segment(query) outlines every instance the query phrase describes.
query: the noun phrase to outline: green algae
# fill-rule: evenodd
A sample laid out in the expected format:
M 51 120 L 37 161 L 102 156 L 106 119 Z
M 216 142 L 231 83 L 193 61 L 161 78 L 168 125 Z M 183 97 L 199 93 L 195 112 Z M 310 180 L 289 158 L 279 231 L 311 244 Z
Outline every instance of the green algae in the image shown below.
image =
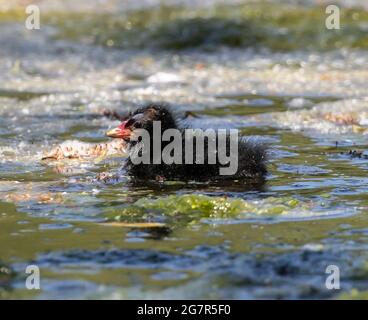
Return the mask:
M 363 291 L 355 289 L 353 289 L 348 292 L 342 293 L 338 298 L 338 299 L 343 300 L 368 300 L 368 291 Z
M 325 208 L 327 211 L 330 203 L 317 201 L 314 203 L 301 201 L 293 197 L 271 197 L 261 200 L 254 201 L 237 198 L 233 198 L 213 196 L 208 196 L 201 194 L 187 194 L 183 195 L 173 195 L 156 198 L 142 198 L 138 200 L 133 204 L 118 210 L 104 215 L 109 220 L 134 222 L 135 221 L 146 221 L 151 217 L 162 215 L 171 218 L 183 218 L 186 223 L 191 222 L 197 222 L 203 219 L 234 219 L 251 218 L 257 216 L 266 217 L 287 216 L 289 215 L 297 218 L 300 213 L 300 217 L 313 216 L 321 213 L 317 208 Z
M 172 195 L 173 196 L 164 197 L 153 200 L 151 199 L 139 199 L 136 203 L 137 206 L 145 208 L 147 210 L 157 210 L 162 212 L 167 215 L 187 214 L 194 215 L 199 215 L 202 217 L 214 217 L 218 218 L 223 217 L 231 217 L 240 213 L 248 208 L 249 204 L 241 199 L 229 199 L 221 197 L 211 197 L 203 195 L 180 195 L 182 196 Z

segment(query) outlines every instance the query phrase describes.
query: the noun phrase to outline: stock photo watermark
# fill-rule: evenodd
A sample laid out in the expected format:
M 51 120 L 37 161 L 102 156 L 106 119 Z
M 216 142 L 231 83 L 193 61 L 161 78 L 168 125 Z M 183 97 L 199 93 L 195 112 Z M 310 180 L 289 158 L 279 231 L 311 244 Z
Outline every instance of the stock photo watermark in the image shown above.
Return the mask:
M 25 12 L 27 16 L 27 17 L 25 21 L 25 28 L 28 30 L 39 30 L 41 25 L 40 16 L 40 8 L 36 5 L 29 5 L 25 8 Z
M 201 129 L 185 129 L 183 134 L 182 130 L 174 129 L 167 129 L 162 132 L 161 127 L 161 121 L 153 121 L 153 126 L 152 137 L 147 130 L 140 128 L 136 129 L 129 126 L 129 123 L 125 122 L 118 127 L 107 132 L 107 135 L 114 138 L 121 138 L 136 143 L 137 148 L 130 149 L 130 157 L 133 164 L 159 164 L 164 163 L 168 165 L 175 164 L 205 164 L 209 165 L 219 163 L 224 166 L 229 166 L 219 168 L 219 175 L 232 175 L 236 173 L 238 169 L 238 151 L 239 133 L 237 129 L 229 129 L 231 130 L 221 129 L 216 130 L 212 129 L 203 130 Z M 184 147 L 182 138 L 184 134 Z M 162 149 L 163 143 L 166 144 Z M 185 155 L 183 158 L 183 150 Z
M 340 16 L 341 16 L 340 12 L 340 8 L 336 5 L 330 5 L 326 7 L 326 14 L 328 15 L 325 21 L 325 25 L 328 30 L 339 30 L 340 28 Z
M 338 266 L 334 265 L 328 265 L 325 271 L 326 274 L 328 274 L 325 281 L 325 285 L 328 290 L 340 290 L 340 270 Z
M 29 290 L 40 290 L 40 270 L 38 266 L 34 265 L 28 265 L 26 268 L 25 273 L 28 275 L 25 282 L 25 287 Z
M 41 26 L 40 11 L 39 6 L 33 4 L 26 6 L 25 11 L 27 16 L 25 22 L 25 28 L 28 30 L 39 30 Z M 327 16 L 325 20 L 325 27 L 329 30 L 338 30 L 341 28 L 340 21 L 341 14 L 340 9 L 337 5 L 331 5 L 326 6 L 325 12 Z

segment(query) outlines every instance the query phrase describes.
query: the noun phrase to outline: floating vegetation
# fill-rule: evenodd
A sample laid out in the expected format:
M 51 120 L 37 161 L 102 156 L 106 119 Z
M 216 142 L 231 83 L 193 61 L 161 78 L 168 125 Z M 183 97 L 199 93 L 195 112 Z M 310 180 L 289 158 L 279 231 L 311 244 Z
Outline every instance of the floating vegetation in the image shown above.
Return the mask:
M 132 221 L 146 219 L 154 219 L 155 215 L 159 217 L 161 215 L 178 218 L 187 223 L 203 222 L 216 223 L 221 222 L 221 220 L 236 223 L 237 220 L 243 222 L 257 218 L 262 222 L 262 219 L 270 221 L 272 220 L 277 221 L 304 219 L 350 214 L 354 213 L 354 210 L 349 211 L 334 208 L 332 203 L 328 199 L 312 202 L 304 202 L 292 197 L 287 197 L 277 198 L 271 197 L 261 200 L 245 200 L 238 198 L 216 197 L 207 196 L 199 194 L 175 195 L 155 199 L 147 198 L 141 198 L 133 204 L 121 210 L 119 214 L 114 213 L 107 216 L 114 221 Z
M 42 160 L 52 160 L 75 159 L 89 159 L 93 158 L 102 159 L 107 156 L 116 154 L 125 155 L 125 145 L 123 139 L 118 139 L 98 144 L 85 143 L 78 141 L 66 141 L 49 151 L 44 153 Z

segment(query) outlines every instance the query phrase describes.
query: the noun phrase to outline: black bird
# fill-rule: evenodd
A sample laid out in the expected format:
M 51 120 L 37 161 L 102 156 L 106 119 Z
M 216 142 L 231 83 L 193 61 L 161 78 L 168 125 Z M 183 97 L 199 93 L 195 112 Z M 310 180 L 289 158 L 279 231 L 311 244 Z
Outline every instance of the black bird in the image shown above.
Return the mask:
M 185 160 L 186 152 L 185 148 L 186 138 L 185 131 L 190 128 L 186 126 L 179 126 L 179 122 L 170 110 L 167 105 L 159 104 L 149 104 L 144 107 L 138 109 L 125 119 L 120 126 L 107 132 L 108 137 L 124 139 L 127 144 L 127 149 L 129 153 L 129 157 L 125 163 L 125 167 L 131 176 L 138 179 L 153 180 L 213 181 L 216 180 L 263 180 L 267 173 L 266 163 L 267 159 L 267 151 L 265 145 L 245 138 L 239 138 L 237 146 L 237 170 L 233 173 L 229 175 L 220 175 L 220 169 L 229 167 L 229 163 L 223 163 L 219 158 L 218 144 L 215 144 L 215 150 L 208 137 L 204 137 L 203 144 L 204 154 L 203 161 L 199 164 L 195 162 L 200 158 L 195 151 L 198 140 L 194 139 L 193 146 L 193 161 L 190 165 Z M 161 136 L 166 129 L 178 129 L 182 147 L 181 158 L 183 163 L 176 163 L 169 164 L 162 162 L 158 164 L 154 164 L 153 135 L 154 120 L 161 123 Z M 143 131 L 139 129 L 145 129 L 149 134 L 149 145 L 142 143 L 142 137 L 137 138 L 133 138 Z M 141 157 L 143 152 L 149 152 L 149 163 L 142 163 L 136 164 L 135 160 L 137 156 Z M 161 150 L 159 150 L 160 157 L 164 150 L 173 140 L 173 138 L 169 141 L 161 141 Z M 229 156 L 230 146 L 230 135 L 226 134 L 226 152 Z M 215 154 L 215 161 L 209 161 L 209 150 Z

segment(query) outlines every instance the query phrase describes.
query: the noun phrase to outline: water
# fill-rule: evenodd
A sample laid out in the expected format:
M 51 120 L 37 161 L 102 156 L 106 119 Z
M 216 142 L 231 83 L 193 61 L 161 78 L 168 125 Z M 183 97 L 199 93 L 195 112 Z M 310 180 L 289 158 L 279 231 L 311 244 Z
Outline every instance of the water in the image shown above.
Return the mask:
M 367 285 L 368 206 L 368 158 L 349 155 L 349 150 L 366 150 L 368 103 L 366 92 L 368 55 L 363 43 L 359 48 L 346 44 L 340 49 L 278 50 L 264 38 L 265 48 L 257 48 L 246 41 L 235 46 L 227 44 L 209 48 L 223 40 L 215 38 L 196 47 L 166 48 L 171 38 L 165 38 L 166 30 L 157 39 L 166 43 L 142 48 L 133 41 L 131 47 L 102 45 L 99 38 L 89 39 L 82 25 L 74 25 L 75 34 L 63 34 L 55 25 L 47 23 L 38 31 L 26 32 L 16 16 L 2 15 L 0 38 L 0 260 L 9 269 L 0 278 L 0 297 L 5 298 L 229 298 L 330 298 L 364 296 Z M 123 154 L 82 159 L 41 160 L 44 153 L 69 140 L 91 143 L 106 143 L 105 131 L 119 123 L 102 115 L 104 109 L 114 109 L 124 113 L 148 101 L 164 101 L 170 103 L 179 116 L 189 111 L 196 116 L 187 118 L 194 127 L 235 128 L 270 144 L 269 176 L 265 185 L 217 184 L 170 182 L 133 184 L 122 170 Z M 41 291 L 29 291 L 24 288 L 25 269 L 31 263 L 41 268 Z M 341 275 L 341 290 L 326 290 L 326 269 L 327 265 L 338 265 Z M 115 179 L 95 179 L 102 174 L 115 174 Z

